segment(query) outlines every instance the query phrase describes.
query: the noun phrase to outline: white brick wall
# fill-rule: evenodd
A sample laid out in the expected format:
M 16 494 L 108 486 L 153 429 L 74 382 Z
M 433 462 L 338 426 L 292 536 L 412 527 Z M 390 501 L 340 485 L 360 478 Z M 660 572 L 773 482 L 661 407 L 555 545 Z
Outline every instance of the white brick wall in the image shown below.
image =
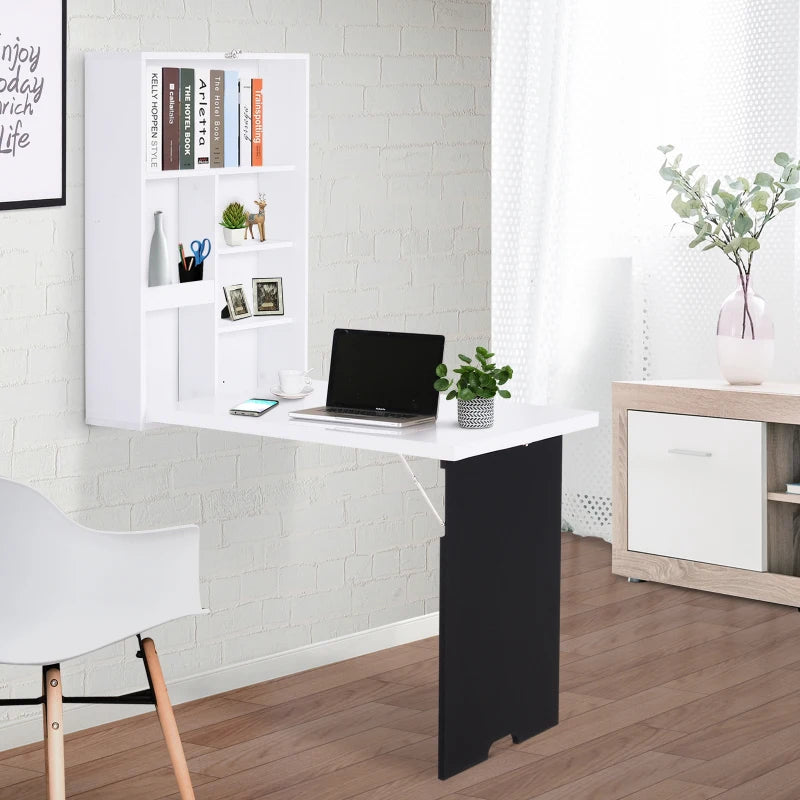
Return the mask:
M 122 529 L 194 522 L 201 524 L 203 600 L 213 609 L 209 617 L 172 623 L 157 635 L 168 676 L 175 678 L 432 611 L 437 609 L 438 527 L 397 463 L 379 454 L 274 442 L 207 431 L 169 430 L 138 434 L 88 427 L 83 422 L 83 108 L 82 51 L 88 49 L 286 50 L 312 52 L 310 364 L 324 375 L 333 327 L 343 325 L 443 332 L 449 337 L 448 356 L 487 341 L 489 326 L 489 0 L 69 0 L 68 205 L 64 208 L 0 213 L 0 474 L 33 483 L 85 525 Z M 141 670 L 130 641 L 69 664 L 67 680 L 70 693 L 116 691 L 141 685 Z M 37 691 L 35 670 L 1 668 L 0 695 Z M 415 469 L 441 506 L 443 478 L 436 463 L 416 461 Z

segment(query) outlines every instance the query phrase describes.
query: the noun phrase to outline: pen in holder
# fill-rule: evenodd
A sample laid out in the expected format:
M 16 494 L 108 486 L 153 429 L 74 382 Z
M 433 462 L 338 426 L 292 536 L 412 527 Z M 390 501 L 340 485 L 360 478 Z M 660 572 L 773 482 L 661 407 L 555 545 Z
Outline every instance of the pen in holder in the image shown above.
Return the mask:
M 178 262 L 179 279 L 181 283 L 188 282 L 199 281 L 203 279 L 203 263 L 196 265 L 194 256 L 185 256 L 185 259 Z

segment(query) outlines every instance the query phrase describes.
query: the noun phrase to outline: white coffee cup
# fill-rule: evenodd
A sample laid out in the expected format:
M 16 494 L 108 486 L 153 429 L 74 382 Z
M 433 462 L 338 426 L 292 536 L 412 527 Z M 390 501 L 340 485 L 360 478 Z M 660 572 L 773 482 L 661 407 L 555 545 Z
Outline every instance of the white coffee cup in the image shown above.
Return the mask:
M 304 391 L 306 387 L 310 386 L 311 382 L 306 373 L 300 370 L 283 369 L 278 371 L 278 375 L 281 392 L 288 394 L 300 394 Z

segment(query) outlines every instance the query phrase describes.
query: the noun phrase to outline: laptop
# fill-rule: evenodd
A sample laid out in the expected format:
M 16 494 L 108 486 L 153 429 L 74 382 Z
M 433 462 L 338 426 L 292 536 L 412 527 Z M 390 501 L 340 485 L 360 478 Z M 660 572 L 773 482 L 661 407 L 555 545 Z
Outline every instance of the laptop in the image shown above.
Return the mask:
M 439 394 L 433 387 L 436 366 L 443 362 L 444 336 L 440 335 L 343 329 L 334 330 L 326 406 L 288 412 L 290 418 L 308 420 L 402 428 L 436 421 Z

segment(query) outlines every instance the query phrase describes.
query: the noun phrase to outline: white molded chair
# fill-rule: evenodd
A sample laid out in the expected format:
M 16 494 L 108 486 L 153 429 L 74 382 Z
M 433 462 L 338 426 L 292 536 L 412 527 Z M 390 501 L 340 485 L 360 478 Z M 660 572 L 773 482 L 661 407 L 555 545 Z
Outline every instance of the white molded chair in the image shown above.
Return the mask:
M 144 532 L 122 533 L 91 530 L 72 521 L 35 489 L 0 477 L 0 663 L 41 666 L 44 687 L 40 698 L 0 700 L 0 705 L 43 705 L 48 800 L 65 799 L 63 702 L 155 704 L 182 800 L 195 800 L 187 765 L 154 643 L 140 635 L 143 630 L 185 616 L 202 613 L 199 591 L 199 529 L 194 525 Z M 138 637 L 148 689 L 117 697 L 62 697 L 60 663 L 131 636 Z

